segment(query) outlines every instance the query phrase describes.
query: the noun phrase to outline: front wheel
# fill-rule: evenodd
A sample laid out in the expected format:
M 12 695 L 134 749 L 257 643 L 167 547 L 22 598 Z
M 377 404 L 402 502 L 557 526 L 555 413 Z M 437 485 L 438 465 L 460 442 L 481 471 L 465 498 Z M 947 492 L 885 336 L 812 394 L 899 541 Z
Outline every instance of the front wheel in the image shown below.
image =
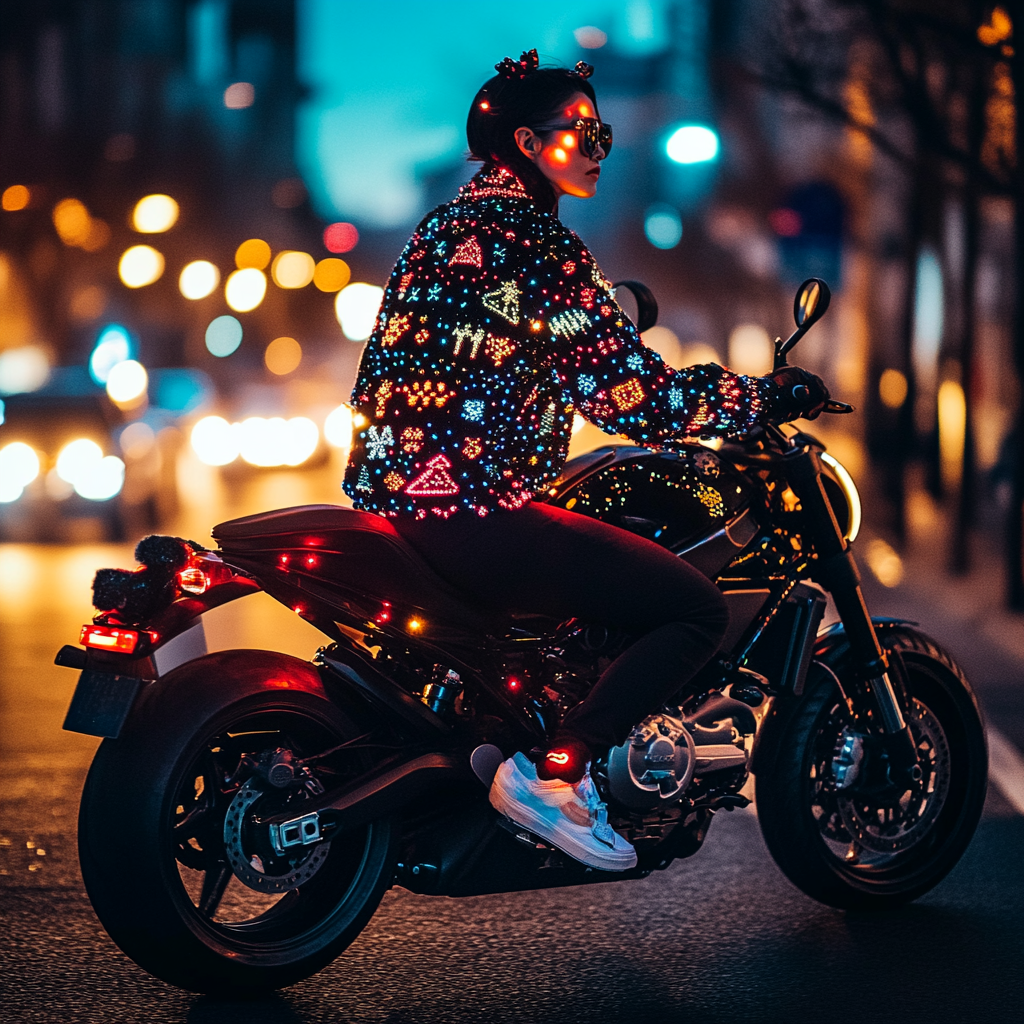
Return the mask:
M 240 683 L 212 674 L 178 682 L 172 700 L 153 702 L 122 738 L 102 744 L 87 779 L 79 817 L 79 851 L 86 888 L 98 916 L 114 940 L 140 967 L 172 984 L 199 992 L 254 991 L 283 987 L 313 974 L 335 958 L 363 929 L 392 880 L 392 826 L 388 819 L 281 853 L 274 849 L 259 818 L 288 812 L 299 818 L 305 800 L 366 770 L 356 727 L 313 683 L 306 689 L 284 689 L 279 679 Z
M 792 715 L 765 724 L 772 753 L 772 770 L 757 776 L 756 793 L 759 820 L 766 843 L 777 864 L 796 886 L 818 901 L 843 909 L 870 910 L 893 908 L 929 892 L 957 863 L 969 844 L 981 815 L 987 784 L 987 752 L 984 729 L 974 697 L 964 674 L 949 655 L 921 633 L 903 626 L 879 637 L 886 649 L 903 660 L 910 703 L 909 723 L 916 745 L 923 778 L 906 786 L 890 784 L 884 761 L 870 739 L 851 732 L 846 708 L 830 671 L 822 665 L 812 666 L 805 691 Z M 830 667 L 842 681 L 849 664 L 841 658 Z

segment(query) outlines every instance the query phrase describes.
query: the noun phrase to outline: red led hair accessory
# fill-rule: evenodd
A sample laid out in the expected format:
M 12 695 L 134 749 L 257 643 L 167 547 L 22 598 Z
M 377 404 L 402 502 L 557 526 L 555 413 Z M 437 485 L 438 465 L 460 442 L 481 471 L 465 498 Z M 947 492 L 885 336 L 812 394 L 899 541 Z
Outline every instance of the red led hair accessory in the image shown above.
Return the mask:
M 528 51 L 523 51 L 518 62 L 509 57 L 504 58 L 500 63 L 495 65 L 495 69 L 501 76 L 509 79 L 516 78 L 522 78 L 539 68 L 539 59 L 536 47 Z
M 594 67 L 585 61 L 580 61 L 573 67 L 573 73 L 584 79 L 591 77 L 594 72 Z

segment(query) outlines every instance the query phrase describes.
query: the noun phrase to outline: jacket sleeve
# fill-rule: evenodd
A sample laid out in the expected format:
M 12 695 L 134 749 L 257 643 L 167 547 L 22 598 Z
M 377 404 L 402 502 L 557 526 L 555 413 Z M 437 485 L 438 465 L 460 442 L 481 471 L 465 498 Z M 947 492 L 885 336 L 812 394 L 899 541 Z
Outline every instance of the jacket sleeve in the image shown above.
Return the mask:
M 565 230 L 565 237 L 553 241 L 538 272 L 534 292 L 546 317 L 554 349 L 554 369 L 580 414 L 607 432 L 622 434 L 641 444 L 676 436 L 741 437 L 763 422 L 768 406 L 770 386 L 757 378 L 735 374 L 716 364 L 697 365 L 681 370 L 671 369 L 656 352 L 644 345 L 636 329 L 614 299 L 612 285 L 604 278 L 589 252 L 576 236 Z

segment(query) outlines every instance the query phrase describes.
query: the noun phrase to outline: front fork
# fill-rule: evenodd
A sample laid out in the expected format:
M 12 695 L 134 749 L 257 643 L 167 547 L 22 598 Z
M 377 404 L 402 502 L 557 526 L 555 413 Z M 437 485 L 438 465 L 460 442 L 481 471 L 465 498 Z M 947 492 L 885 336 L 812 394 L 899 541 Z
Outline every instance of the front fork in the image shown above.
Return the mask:
M 867 686 L 873 700 L 891 766 L 903 780 L 915 780 L 921 777 L 914 738 L 906 721 L 905 712 L 891 677 L 892 670 L 887 656 L 880 644 L 860 588 L 860 575 L 852 552 L 838 524 L 822 482 L 822 466 L 819 451 L 806 447 L 793 450 L 785 456 L 787 480 L 802 504 L 804 523 L 818 557 L 812 567 L 812 577 L 831 593 L 849 640 L 854 670 Z

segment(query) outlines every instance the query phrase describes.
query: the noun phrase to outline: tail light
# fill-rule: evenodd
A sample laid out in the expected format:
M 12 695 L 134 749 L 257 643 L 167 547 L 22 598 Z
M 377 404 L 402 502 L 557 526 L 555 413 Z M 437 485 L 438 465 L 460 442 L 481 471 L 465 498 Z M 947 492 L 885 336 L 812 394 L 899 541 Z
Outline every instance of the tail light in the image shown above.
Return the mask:
M 120 653 L 133 653 L 138 645 L 140 635 L 138 631 L 116 627 L 97 625 L 87 625 L 82 627 L 80 638 L 80 643 L 87 647 Z
M 207 552 L 192 555 L 188 565 L 177 574 L 178 589 L 193 595 L 201 595 L 214 586 L 233 578 L 233 572 L 215 555 Z

